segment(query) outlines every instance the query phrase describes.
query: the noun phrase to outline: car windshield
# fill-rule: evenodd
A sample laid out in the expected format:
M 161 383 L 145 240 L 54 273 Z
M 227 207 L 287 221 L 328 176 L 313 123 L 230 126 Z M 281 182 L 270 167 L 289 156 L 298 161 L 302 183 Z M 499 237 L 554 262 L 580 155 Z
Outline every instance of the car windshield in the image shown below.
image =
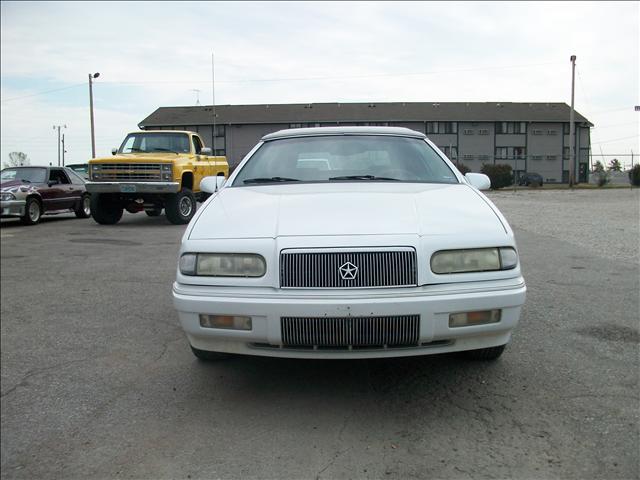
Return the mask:
M 321 136 L 278 139 L 265 142 L 249 160 L 238 174 L 233 183 L 236 186 L 298 181 L 305 182 L 376 181 L 390 181 L 436 183 L 459 183 L 454 173 L 430 145 L 422 139 L 408 137 L 376 135 L 329 135 Z
M 132 133 L 127 136 L 119 149 L 119 153 L 141 153 L 162 152 L 185 153 L 189 153 L 190 149 L 189 136 L 184 133 L 155 132 L 153 133 Z
M 6 182 L 15 180 L 19 180 L 25 183 L 44 183 L 45 181 L 47 172 L 45 168 L 22 168 L 19 167 L 15 168 L 10 168 L 2 170 L 0 180 L 2 182 Z

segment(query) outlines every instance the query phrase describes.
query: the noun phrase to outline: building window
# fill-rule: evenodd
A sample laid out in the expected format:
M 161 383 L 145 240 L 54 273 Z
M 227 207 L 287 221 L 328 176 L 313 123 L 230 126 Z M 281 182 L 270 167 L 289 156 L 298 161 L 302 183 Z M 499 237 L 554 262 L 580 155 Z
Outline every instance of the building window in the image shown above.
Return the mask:
M 479 155 L 478 159 L 482 161 L 488 161 L 489 159 L 489 155 Z
M 536 130 L 533 130 L 532 134 L 535 135 L 542 135 L 543 133 L 543 131 L 539 129 L 534 129 Z
M 496 134 L 525 134 L 527 131 L 527 126 L 526 122 L 496 122 Z
M 547 133 L 547 135 L 551 135 L 553 136 L 557 135 L 557 131 L 555 130 L 548 130 Z
M 557 155 L 547 155 L 546 158 L 548 160 L 554 161 L 557 160 Z
M 478 133 L 480 134 L 478 135 L 489 135 L 489 130 L 487 129 L 480 129 Z
M 526 147 L 495 147 L 495 158 L 498 159 L 508 160 L 511 159 L 526 159 Z
M 474 159 L 474 155 L 470 154 L 465 154 L 464 153 L 463 158 L 466 161 L 470 161 Z
M 217 156 L 224 156 L 226 155 L 225 150 L 226 149 L 216 149 L 214 155 Z
M 427 122 L 426 129 L 428 134 L 457 134 L 457 122 Z
M 446 146 L 439 146 L 441 147 L 437 147 L 450 159 L 457 159 L 458 155 L 457 146 L 450 146 L 452 147 Z
M 531 158 L 532 160 L 536 160 L 538 161 L 543 159 L 543 155 L 532 155 Z
M 463 131 L 464 135 L 472 135 L 474 134 L 474 130 L 472 129 L 464 129 Z
M 570 153 L 570 147 L 566 146 L 564 147 L 563 148 L 563 159 L 569 159 Z
M 570 123 L 563 123 L 563 132 L 565 135 L 569 135 L 570 133 Z

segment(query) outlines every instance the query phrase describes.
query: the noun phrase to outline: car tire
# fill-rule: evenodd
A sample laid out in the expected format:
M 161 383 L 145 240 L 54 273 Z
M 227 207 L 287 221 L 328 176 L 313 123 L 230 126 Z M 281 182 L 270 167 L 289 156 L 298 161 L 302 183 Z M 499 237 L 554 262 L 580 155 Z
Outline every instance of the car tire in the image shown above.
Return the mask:
M 21 218 L 21 222 L 25 225 L 33 225 L 37 224 L 40 220 L 42 215 L 42 205 L 38 199 L 34 197 L 29 197 L 26 201 L 25 210 L 25 214 Z
M 196 200 L 191 190 L 185 188 L 175 194 L 170 195 L 165 205 L 165 212 L 168 219 L 172 224 L 185 224 L 189 222 L 194 215 L 196 210 Z
M 497 359 L 501 356 L 505 349 L 506 345 L 499 346 L 491 347 L 480 349 L 467 351 L 463 353 L 469 358 L 473 360 L 491 361 Z
M 230 354 L 217 352 L 208 351 L 197 349 L 192 346 L 191 345 L 191 349 L 193 353 L 199 360 L 204 361 L 211 361 L 222 360 L 230 358 L 231 356 Z
M 162 214 L 162 208 L 154 208 L 156 209 L 145 210 L 145 213 L 150 217 L 156 217 Z
M 115 224 L 122 218 L 123 212 L 122 206 L 115 202 L 113 198 L 110 194 L 94 194 L 91 197 L 90 207 L 92 216 L 97 223 L 105 225 L 110 225 Z
M 77 218 L 89 218 L 91 215 L 91 198 L 89 194 L 83 194 L 80 200 L 78 207 L 74 211 Z

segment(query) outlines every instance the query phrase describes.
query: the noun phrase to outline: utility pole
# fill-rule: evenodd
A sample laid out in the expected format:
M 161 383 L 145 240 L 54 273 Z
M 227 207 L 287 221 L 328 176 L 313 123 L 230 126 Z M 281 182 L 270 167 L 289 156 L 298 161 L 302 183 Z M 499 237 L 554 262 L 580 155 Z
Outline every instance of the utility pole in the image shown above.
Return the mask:
M 62 146 L 62 165 L 64 168 L 65 164 L 65 155 L 66 151 L 65 144 L 65 136 L 66 135 L 62 134 L 62 142 L 61 140 Z
M 65 128 L 66 130 L 67 126 L 65 125 L 53 125 L 53 130 L 57 129 L 58 139 L 57 150 L 58 148 L 58 161 L 57 165 L 60 166 L 61 164 L 61 128 Z
M 91 134 L 92 150 L 92 157 L 90 158 L 95 158 L 96 154 L 95 153 L 95 141 L 94 122 L 93 101 L 92 84 L 92 80 L 99 77 L 101 73 L 96 73 L 92 74 L 88 74 L 89 82 L 90 109 Z
M 573 188 L 575 181 L 575 136 L 574 113 L 574 103 L 575 81 L 575 68 L 576 56 L 573 54 L 570 58 L 572 65 L 572 74 L 571 97 L 570 124 L 570 153 L 569 157 L 570 162 L 569 183 L 570 188 Z
M 213 117 L 212 132 L 213 156 L 216 156 L 216 125 L 215 102 L 215 81 L 214 58 L 214 54 L 212 51 L 212 111 Z

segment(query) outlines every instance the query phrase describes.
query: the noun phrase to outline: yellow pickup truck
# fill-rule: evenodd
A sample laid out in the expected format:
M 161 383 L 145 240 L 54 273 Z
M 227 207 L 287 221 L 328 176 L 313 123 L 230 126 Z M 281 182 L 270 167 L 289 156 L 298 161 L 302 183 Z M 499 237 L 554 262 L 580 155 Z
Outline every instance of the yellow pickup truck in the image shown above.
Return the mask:
M 225 156 L 211 156 L 211 149 L 205 147 L 198 133 L 187 131 L 163 130 L 149 130 L 129 133 L 119 148 L 112 150 L 113 157 L 93 159 L 89 161 L 89 180 L 86 184 L 87 191 L 91 192 L 91 214 L 98 224 L 116 224 L 121 218 L 124 210 L 133 213 L 144 211 L 148 216 L 159 216 L 164 208 L 168 221 L 174 224 L 187 224 L 196 212 L 196 200 L 205 200 L 206 194 L 200 191 L 200 181 L 207 176 L 228 176 L 229 167 Z

